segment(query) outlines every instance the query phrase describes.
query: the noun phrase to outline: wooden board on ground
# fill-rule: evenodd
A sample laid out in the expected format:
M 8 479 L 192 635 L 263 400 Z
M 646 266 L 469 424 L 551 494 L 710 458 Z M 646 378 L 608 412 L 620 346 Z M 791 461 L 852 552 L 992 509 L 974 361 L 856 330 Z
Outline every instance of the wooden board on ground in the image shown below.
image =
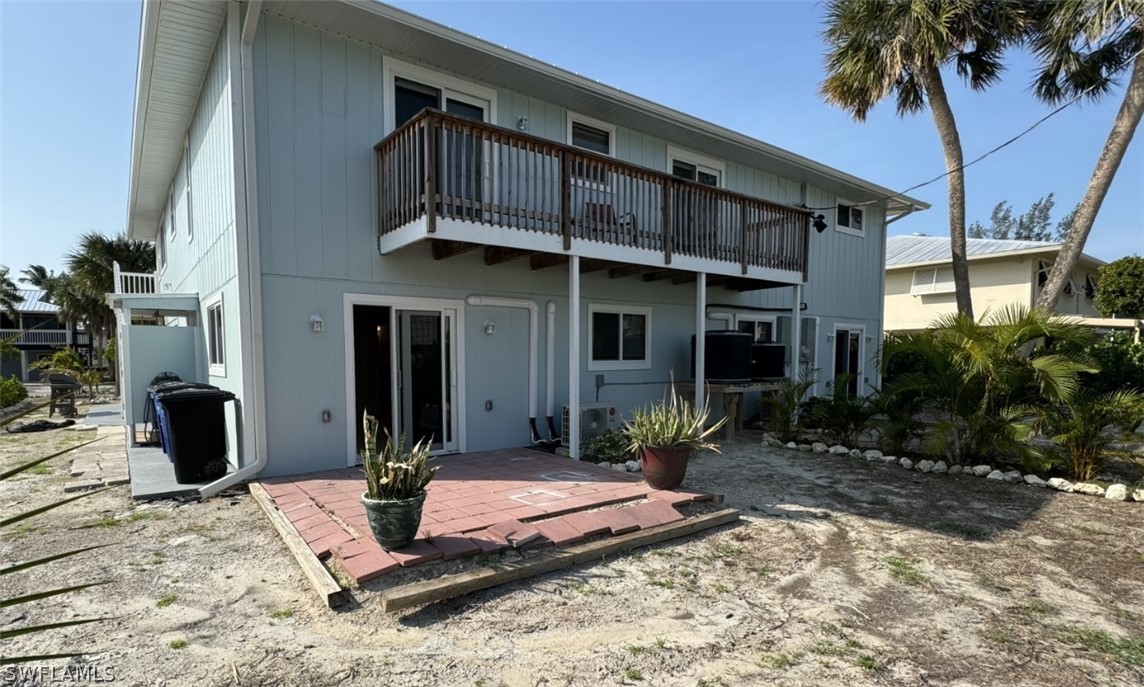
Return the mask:
M 558 550 L 544 552 L 526 559 L 501 564 L 477 570 L 440 577 L 387 590 L 381 594 L 384 612 L 397 611 L 462 595 L 579 564 L 636 548 L 692 534 L 704 530 L 735 522 L 739 519 L 739 511 L 731 508 L 693 517 L 678 523 L 663 525 Z
M 350 600 L 350 593 L 341 587 L 315 555 L 286 517 L 274 505 L 273 500 L 260 484 L 252 482 L 249 486 L 250 491 L 255 500 L 265 513 L 299 564 L 308 579 L 330 609 L 346 605 Z

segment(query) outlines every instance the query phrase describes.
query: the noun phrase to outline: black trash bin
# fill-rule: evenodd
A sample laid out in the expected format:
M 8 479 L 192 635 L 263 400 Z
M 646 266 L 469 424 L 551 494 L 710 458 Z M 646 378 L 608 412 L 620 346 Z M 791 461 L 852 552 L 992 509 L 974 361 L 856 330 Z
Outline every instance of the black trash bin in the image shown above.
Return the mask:
M 217 390 L 218 387 L 205 383 L 172 381 L 154 384 L 148 388 L 148 400 L 145 414 L 146 430 L 146 439 L 149 445 L 159 445 L 166 454 L 170 457 L 169 425 L 158 399 L 161 393 L 183 389 L 204 389 Z
M 176 481 L 181 484 L 196 483 L 217 479 L 225 475 L 227 468 L 227 440 L 224 404 L 236 398 L 231 392 L 215 388 L 192 388 L 159 391 L 156 396 L 157 403 L 162 406 L 161 415 L 165 415 L 169 435 L 166 449 L 174 467 Z

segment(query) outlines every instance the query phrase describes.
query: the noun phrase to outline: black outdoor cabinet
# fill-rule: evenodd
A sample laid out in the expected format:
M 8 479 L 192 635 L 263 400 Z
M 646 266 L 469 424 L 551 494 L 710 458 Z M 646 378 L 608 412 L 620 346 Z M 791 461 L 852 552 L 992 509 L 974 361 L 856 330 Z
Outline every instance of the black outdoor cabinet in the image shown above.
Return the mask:
M 225 404 L 236 399 L 231 392 L 215 388 L 198 388 L 190 387 L 158 392 L 156 401 L 162 405 L 169 432 L 167 452 L 173 464 L 176 480 L 180 484 L 197 483 L 217 479 L 225 475 L 227 470 L 227 440 L 225 416 Z

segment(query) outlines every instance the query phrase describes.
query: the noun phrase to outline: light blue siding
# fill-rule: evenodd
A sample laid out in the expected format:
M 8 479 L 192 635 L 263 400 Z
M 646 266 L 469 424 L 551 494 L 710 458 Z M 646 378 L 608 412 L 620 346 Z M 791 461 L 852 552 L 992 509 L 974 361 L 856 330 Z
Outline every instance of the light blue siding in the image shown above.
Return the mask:
M 490 268 L 481 264 L 479 251 L 436 263 L 422 245 L 382 258 L 376 250 L 374 145 L 385 136 L 383 62 L 389 55 L 384 46 L 366 45 L 266 14 L 254 45 L 254 80 L 265 367 L 270 475 L 342 466 L 348 458 L 344 297 L 346 293 L 456 299 L 478 294 L 534 299 L 541 310 L 538 421 L 543 429 L 545 389 L 544 306 L 550 300 L 557 306 L 556 419 L 567 396 L 568 311 L 566 266 L 532 271 L 524 261 Z M 512 309 L 466 307 L 464 333 L 467 449 L 476 450 L 524 444 L 529 440 L 527 420 L 527 313 Z M 598 400 L 616 403 L 623 411 L 663 395 L 665 380 L 689 378 L 689 341 L 694 328 L 695 285 L 672 286 L 670 282 L 645 283 L 636 278 L 612 280 L 600 271 L 583 275 L 581 400 L 596 400 L 595 372 L 588 371 L 588 303 L 636 304 L 652 307 L 652 369 L 608 372 Z M 867 370 L 872 372 L 881 333 L 883 211 L 869 207 L 865 216 L 866 237 L 853 237 L 833 230 L 834 211 L 825 211 L 830 229 L 811 235 L 810 283 L 804 288 L 805 316 L 822 318 L 815 343 L 821 368 L 831 364 L 829 335 L 835 322 L 867 325 Z M 502 86 L 492 86 L 497 92 L 498 125 L 515 129 L 518 119 L 527 116 L 531 134 L 564 143 L 569 113 L 563 108 Z M 726 188 L 781 203 L 798 204 L 803 194 L 799 182 L 729 162 L 724 179 Z M 666 172 L 669 141 L 617 126 L 615 145 L 616 158 Z M 712 287 L 708 302 L 791 308 L 791 287 L 743 294 Z M 810 207 L 834 207 L 835 197 L 812 188 L 805 192 Z M 312 333 L 308 322 L 313 313 L 323 317 L 325 332 Z M 484 321 L 496 322 L 495 335 L 484 334 Z M 331 410 L 333 422 L 321 422 L 322 410 Z

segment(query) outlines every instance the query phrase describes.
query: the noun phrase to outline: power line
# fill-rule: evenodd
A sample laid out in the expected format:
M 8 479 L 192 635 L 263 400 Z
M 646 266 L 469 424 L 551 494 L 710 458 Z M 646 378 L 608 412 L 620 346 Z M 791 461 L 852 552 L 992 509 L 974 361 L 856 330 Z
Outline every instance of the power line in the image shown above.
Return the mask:
M 855 204 L 859 206 L 865 206 L 875 204 L 898 197 L 941 180 L 956 171 L 962 171 L 979 162 L 1017 141 L 1057 114 L 1084 98 L 1102 84 L 1093 84 L 1069 101 L 1058 107 L 1038 120 L 1018 134 L 970 161 L 953 170 L 949 170 L 933 178 L 900 191 L 869 201 Z M 1144 52 L 1142 48 L 1127 59 L 1109 74 L 1115 74 L 1123 69 Z M 804 208 L 808 210 L 834 210 L 835 206 Z

